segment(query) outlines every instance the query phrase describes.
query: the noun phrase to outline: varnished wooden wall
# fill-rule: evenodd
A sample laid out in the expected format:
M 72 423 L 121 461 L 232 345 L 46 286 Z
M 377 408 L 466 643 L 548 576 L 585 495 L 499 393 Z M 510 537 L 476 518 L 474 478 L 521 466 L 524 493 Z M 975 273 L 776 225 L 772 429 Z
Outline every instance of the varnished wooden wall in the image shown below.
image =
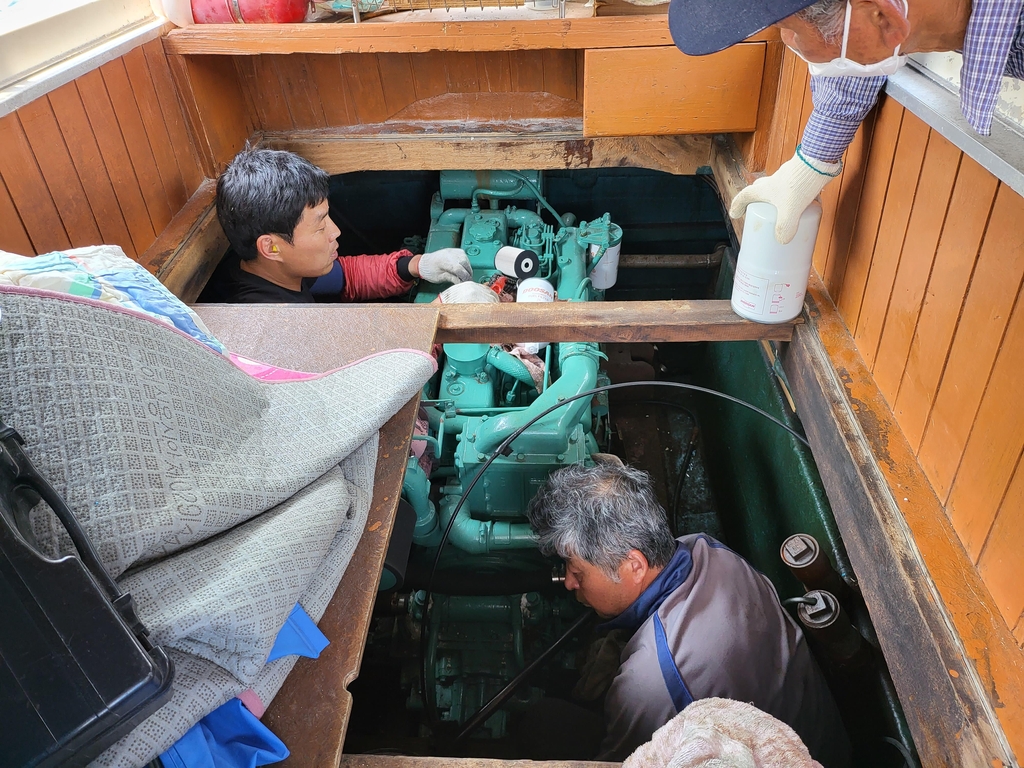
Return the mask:
M 203 179 L 160 40 L 154 40 L 54 91 L 0 119 L 0 249 L 28 255 L 60 249 L 103 243 L 120 245 L 133 258 L 143 253 L 198 187 Z
M 580 118 L 582 114 L 582 65 L 579 52 L 571 50 L 532 50 L 528 51 L 353 54 L 301 54 L 242 56 L 234 59 L 242 91 L 253 123 L 259 130 L 274 132 L 379 124 L 386 121 L 405 122 L 445 119 L 471 127 L 473 122 L 494 122 L 540 118 Z
M 858 347 L 963 543 L 1019 644 L 1024 647 L 1024 405 L 1021 378 L 1024 367 L 1024 199 L 892 99 L 883 99 L 847 152 L 845 170 L 823 193 L 824 212 L 814 262 Z M 779 95 L 779 113 L 767 160 L 769 173 L 791 156 L 812 106 L 805 67 L 790 55 L 785 61 Z

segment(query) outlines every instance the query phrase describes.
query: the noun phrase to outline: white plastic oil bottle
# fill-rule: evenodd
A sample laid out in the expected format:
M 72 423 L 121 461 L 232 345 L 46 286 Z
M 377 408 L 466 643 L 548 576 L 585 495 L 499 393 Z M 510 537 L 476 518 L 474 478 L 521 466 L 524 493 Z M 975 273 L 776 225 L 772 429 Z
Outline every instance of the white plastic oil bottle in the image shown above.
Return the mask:
M 794 319 L 802 310 L 822 208 L 816 199 L 801 215 L 797 232 L 792 241 L 784 245 L 779 243 L 774 235 L 777 213 L 775 206 L 762 202 L 754 202 L 747 206 L 742 242 L 738 258 L 731 301 L 732 310 L 742 317 L 761 323 L 781 323 Z

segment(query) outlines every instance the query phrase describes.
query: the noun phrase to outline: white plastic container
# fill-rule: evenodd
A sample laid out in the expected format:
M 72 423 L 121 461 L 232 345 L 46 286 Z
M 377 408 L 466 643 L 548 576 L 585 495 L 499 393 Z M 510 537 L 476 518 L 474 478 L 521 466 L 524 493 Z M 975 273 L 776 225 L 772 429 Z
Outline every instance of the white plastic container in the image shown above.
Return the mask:
M 555 289 L 551 283 L 541 278 L 529 278 L 519 282 L 516 301 L 524 303 L 549 303 L 554 301 L 555 295 Z M 543 349 L 548 346 L 548 342 L 529 342 L 521 344 L 529 353 L 536 354 Z
M 614 286 L 616 282 L 621 246 L 621 242 L 608 247 L 600 260 L 590 273 L 590 277 L 594 288 L 600 290 L 605 290 Z M 590 244 L 590 258 L 594 259 L 601 248 L 597 244 Z
M 814 201 L 801 215 L 797 232 L 792 241 L 784 245 L 779 243 L 774 234 L 777 212 L 773 205 L 761 202 L 752 203 L 747 207 L 742 242 L 738 258 L 731 301 L 732 311 L 743 317 L 759 323 L 781 323 L 794 319 L 802 310 L 822 210 L 819 201 Z

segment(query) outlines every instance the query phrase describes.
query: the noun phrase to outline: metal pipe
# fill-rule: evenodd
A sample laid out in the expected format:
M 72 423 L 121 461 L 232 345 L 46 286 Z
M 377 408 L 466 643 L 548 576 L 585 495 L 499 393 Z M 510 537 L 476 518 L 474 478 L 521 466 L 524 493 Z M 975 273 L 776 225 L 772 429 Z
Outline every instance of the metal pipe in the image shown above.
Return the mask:
M 483 521 L 472 518 L 469 509 L 464 504 L 453 522 L 452 516 L 458 500 L 456 496 L 449 495 L 442 499 L 440 512 L 441 522 L 450 529 L 449 539 L 458 549 L 471 554 L 484 554 L 497 550 L 524 549 L 532 549 L 536 547 L 536 537 L 528 523 L 512 523 L 505 521 Z
M 644 269 L 661 268 L 684 269 L 715 268 L 721 264 L 723 257 L 724 249 L 719 249 L 709 254 L 620 254 L 619 261 L 619 268 Z
M 440 540 L 440 531 L 437 513 L 433 503 L 429 501 L 430 482 L 415 456 L 410 456 L 407 462 L 403 483 L 402 494 L 409 502 L 416 514 L 416 522 L 413 534 L 413 543 L 422 546 L 436 546 Z
M 523 184 L 520 179 L 518 186 L 509 190 L 500 190 L 480 188 L 474 190 L 471 196 L 471 212 L 479 212 L 480 206 L 478 198 L 482 195 L 492 199 L 505 199 L 514 197 L 523 189 Z
M 595 343 L 563 343 L 559 344 L 560 376 L 527 409 L 514 413 L 497 415 L 479 426 L 476 436 L 476 448 L 479 453 L 489 453 L 507 437 L 532 419 L 537 414 L 596 385 L 600 351 Z M 535 438 L 534 451 L 561 455 L 566 449 L 569 431 L 580 421 L 582 413 L 590 408 L 590 401 L 581 397 L 564 408 L 560 408 L 548 418 L 542 419 L 531 428 L 531 435 Z
M 499 346 L 492 346 L 487 355 L 486 361 L 496 369 L 511 376 L 532 389 L 536 389 L 536 385 L 529 370 L 521 360 L 508 353 Z
M 546 662 L 577 632 L 594 617 L 593 611 L 587 611 L 578 618 L 561 637 L 513 679 L 475 714 L 467 722 L 456 738 L 456 743 L 460 742 L 482 725 L 529 677 L 535 671 Z

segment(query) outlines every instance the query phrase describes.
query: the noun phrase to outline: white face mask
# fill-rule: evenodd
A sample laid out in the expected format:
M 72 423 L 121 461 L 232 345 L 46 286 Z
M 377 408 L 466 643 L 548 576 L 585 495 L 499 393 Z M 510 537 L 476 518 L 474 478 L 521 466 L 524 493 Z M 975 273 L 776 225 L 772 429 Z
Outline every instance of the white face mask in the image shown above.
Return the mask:
M 830 61 L 821 63 L 809 62 L 797 51 L 791 48 L 797 55 L 807 63 L 810 74 L 816 76 L 839 77 L 863 77 L 886 76 L 893 74 L 906 63 L 908 56 L 898 54 L 901 46 L 897 46 L 892 56 L 872 64 L 861 64 L 846 57 L 851 21 L 851 2 L 847 0 L 845 20 L 840 56 Z M 909 9 L 907 0 L 903 0 L 904 10 L 904 15 L 908 16 Z

